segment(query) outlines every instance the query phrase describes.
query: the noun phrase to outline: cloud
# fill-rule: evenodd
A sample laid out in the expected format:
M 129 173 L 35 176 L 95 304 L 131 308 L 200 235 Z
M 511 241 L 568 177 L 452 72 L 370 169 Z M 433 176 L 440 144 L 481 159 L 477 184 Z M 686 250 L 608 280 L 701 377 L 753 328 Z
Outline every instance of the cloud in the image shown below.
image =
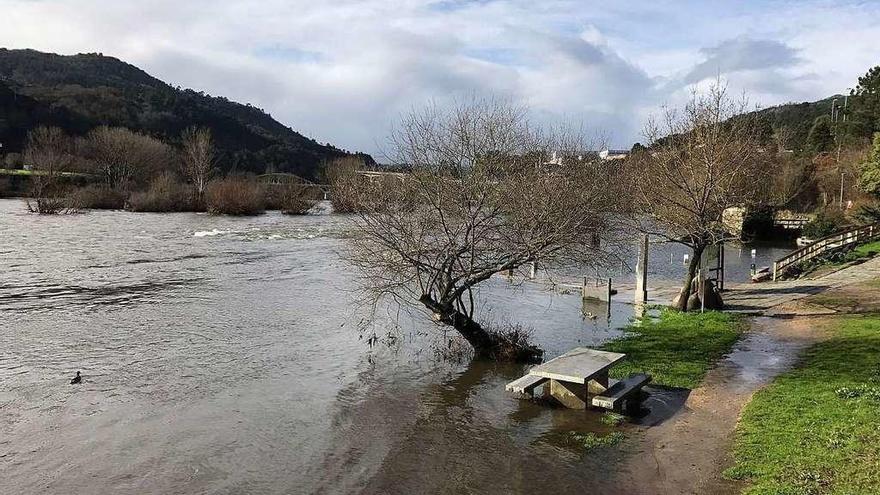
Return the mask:
M 604 130 L 615 146 L 626 147 L 636 140 L 645 117 L 664 103 L 676 104 L 687 92 L 687 86 L 722 73 L 734 91 L 747 90 L 763 105 L 801 99 L 816 99 L 841 91 L 877 61 L 871 40 L 880 39 L 880 6 L 859 2 L 770 2 L 759 0 L 726 4 L 663 0 L 610 4 L 596 0 L 345 0 L 318 3 L 310 0 L 214 1 L 0 0 L 0 46 L 66 53 L 101 52 L 121 58 L 170 83 L 254 104 L 289 126 L 320 141 L 375 154 L 399 114 L 432 101 L 441 103 L 478 94 L 496 94 L 529 106 L 540 121 L 568 120 Z
M 770 70 L 794 66 L 802 61 L 798 55 L 797 50 L 780 41 L 765 39 L 752 39 L 741 37 L 724 41 L 716 46 L 699 50 L 706 58 L 690 70 L 683 80 L 687 84 L 697 83 L 707 78 L 713 78 L 721 74 L 728 74 L 736 72 Z

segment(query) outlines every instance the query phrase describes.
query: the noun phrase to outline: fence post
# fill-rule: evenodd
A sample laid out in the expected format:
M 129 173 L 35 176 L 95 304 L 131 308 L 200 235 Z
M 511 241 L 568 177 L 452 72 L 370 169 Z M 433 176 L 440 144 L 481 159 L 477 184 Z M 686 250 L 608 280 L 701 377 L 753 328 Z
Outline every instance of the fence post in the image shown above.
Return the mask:
M 778 262 L 774 262 L 773 265 L 773 274 L 772 279 L 774 282 L 777 281 L 777 276 Z

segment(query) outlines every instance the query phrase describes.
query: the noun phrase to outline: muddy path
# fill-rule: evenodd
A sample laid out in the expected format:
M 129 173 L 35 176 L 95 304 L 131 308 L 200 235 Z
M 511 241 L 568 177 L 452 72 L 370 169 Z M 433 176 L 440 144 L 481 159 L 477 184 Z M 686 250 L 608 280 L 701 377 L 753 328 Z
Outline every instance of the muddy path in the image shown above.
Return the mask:
M 621 493 L 638 494 L 716 494 L 738 493 L 739 486 L 733 482 L 723 479 L 721 473 L 733 463 L 730 453 L 734 430 L 741 411 L 754 393 L 795 364 L 802 351 L 822 338 L 821 319 L 814 317 L 799 316 L 792 318 L 759 317 L 754 319 L 750 330 L 727 357 L 708 373 L 701 386 L 691 392 L 684 406 L 678 414 L 662 424 L 646 428 L 644 436 L 621 467 L 616 481 Z

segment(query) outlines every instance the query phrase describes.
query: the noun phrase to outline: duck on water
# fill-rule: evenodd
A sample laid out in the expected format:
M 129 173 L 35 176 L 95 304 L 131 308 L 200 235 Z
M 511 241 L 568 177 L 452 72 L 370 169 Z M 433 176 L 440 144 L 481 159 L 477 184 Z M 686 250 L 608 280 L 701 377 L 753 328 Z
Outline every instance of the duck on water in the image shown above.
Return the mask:
M 82 378 L 79 370 L 76 373 L 76 376 L 70 380 L 70 384 L 80 384 L 82 380 Z

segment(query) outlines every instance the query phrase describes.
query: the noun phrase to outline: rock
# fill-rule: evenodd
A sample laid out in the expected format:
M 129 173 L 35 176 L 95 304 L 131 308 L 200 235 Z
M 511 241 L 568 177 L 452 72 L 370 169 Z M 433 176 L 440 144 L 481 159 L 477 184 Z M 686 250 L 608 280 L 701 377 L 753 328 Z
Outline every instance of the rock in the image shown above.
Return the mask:
M 702 307 L 700 299 L 698 293 L 694 293 L 688 298 L 687 305 L 687 312 L 694 311 L 699 311 Z
M 679 292 L 673 299 L 671 303 L 672 307 L 676 308 L 680 307 L 680 300 L 681 302 L 683 287 Z

